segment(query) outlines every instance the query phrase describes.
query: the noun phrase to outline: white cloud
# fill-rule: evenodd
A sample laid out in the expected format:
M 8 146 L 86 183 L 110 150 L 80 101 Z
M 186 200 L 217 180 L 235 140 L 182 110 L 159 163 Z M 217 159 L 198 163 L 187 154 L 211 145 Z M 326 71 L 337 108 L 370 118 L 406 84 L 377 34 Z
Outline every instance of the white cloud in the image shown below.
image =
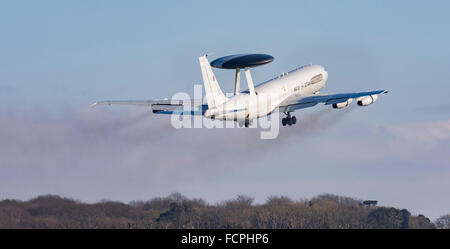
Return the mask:
M 379 196 L 384 191 L 392 191 L 392 186 L 402 184 L 402 190 L 419 188 L 419 182 L 428 182 L 436 175 L 446 175 L 440 163 L 448 158 L 450 121 L 441 121 L 433 123 L 365 126 L 361 123 L 339 123 L 352 109 L 341 111 L 325 109 L 302 115 L 298 126 L 282 129 L 279 138 L 272 140 L 260 140 L 258 129 L 173 129 L 167 116 L 149 114 L 148 110 L 126 111 L 114 108 L 99 108 L 77 112 L 69 111 L 60 116 L 43 112 L 38 115 L 0 113 L 0 198 L 29 198 L 40 194 L 53 193 L 88 201 L 96 201 L 105 198 L 127 201 L 134 199 L 145 199 L 178 191 L 191 196 L 217 200 L 228 198 L 235 193 L 252 195 L 264 199 L 269 192 L 275 190 L 279 193 L 300 193 L 295 198 L 324 192 L 361 197 Z M 430 185 L 422 191 L 438 191 L 434 187 L 441 185 Z M 394 194 L 384 196 L 384 202 L 388 204 Z M 426 161 L 426 168 L 421 163 Z
M 427 123 L 411 124 L 404 124 L 393 126 L 387 127 L 388 131 L 397 137 L 405 142 L 418 143 L 424 144 L 434 145 L 439 143 L 450 139 L 450 120 L 444 120 L 446 121 L 431 122 Z

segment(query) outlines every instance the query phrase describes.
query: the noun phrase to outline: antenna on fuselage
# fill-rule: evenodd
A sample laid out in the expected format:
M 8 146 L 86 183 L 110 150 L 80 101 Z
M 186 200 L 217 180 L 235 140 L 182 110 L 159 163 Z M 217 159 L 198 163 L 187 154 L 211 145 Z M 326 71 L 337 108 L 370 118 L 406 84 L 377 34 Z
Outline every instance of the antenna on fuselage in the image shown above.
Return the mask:
M 272 62 L 275 58 L 271 56 L 266 54 L 238 54 L 234 55 L 231 55 L 219 58 L 211 62 L 210 65 L 217 68 L 224 69 L 235 69 L 235 85 L 234 94 L 237 95 L 240 93 L 240 70 L 244 69 L 250 95 L 256 95 L 254 86 L 250 70 L 250 68 L 266 64 Z

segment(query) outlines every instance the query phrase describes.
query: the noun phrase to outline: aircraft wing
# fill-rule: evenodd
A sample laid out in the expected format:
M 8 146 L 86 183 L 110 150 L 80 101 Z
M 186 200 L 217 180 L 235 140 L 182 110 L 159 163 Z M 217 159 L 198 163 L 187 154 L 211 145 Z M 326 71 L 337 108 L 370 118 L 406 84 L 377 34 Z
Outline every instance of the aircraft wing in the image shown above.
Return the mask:
M 279 106 L 280 112 L 288 112 L 293 111 L 299 109 L 311 107 L 316 105 L 320 103 L 324 103 L 326 105 L 330 105 L 347 101 L 348 99 L 352 99 L 366 96 L 382 94 L 389 92 L 386 90 L 378 90 L 376 91 L 369 91 L 349 93 L 322 94 L 317 94 L 307 95 L 297 94 L 293 95 L 282 102 Z
M 146 106 L 151 107 L 153 113 L 160 114 L 169 114 L 192 115 L 203 115 L 206 110 L 208 106 L 203 104 L 202 100 L 177 100 L 162 99 L 158 100 L 114 100 L 98 101 L 88 107 L 94 107 L 98 105 L 123 105 Z

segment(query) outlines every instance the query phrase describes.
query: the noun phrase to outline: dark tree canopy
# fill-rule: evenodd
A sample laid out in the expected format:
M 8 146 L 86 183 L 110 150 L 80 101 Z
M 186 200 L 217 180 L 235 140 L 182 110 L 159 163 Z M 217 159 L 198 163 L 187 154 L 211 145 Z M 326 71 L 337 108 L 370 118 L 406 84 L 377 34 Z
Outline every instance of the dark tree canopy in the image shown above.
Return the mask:
M 207 204 L 203 199 L 190 199 L 179 193 L 174 193 L 166 197 L 160 197 L 145 201 L 133 201 L 128 204 L 106 200 L 91 205 L 70 199 L 52 195 L 40 196 L 28 201 L 4 200 L 0 202 L 0 228 L 136 228 L 140 229 L 149 228 L 241 228 L 310 229 L 314 228 L 337 229 L 354 229 L 371 228 L 380 229 L 435 228 L 434 224 L 423 215 L 413 216 L 407 210 L 388 207 L 376 207 L 372 205 L 363 205 L 362 200 L 329 194 L 320 195 L 311 199 L 294 200 L 284 196 L 270 196 L 264 204 L 254 204 L 254 198 L 240 195 L 233 199 L 221 202 L 215 205 Z M 449 228 L 450 220 L 450 214 L 439 218 L 436 222 L 437 228 Z

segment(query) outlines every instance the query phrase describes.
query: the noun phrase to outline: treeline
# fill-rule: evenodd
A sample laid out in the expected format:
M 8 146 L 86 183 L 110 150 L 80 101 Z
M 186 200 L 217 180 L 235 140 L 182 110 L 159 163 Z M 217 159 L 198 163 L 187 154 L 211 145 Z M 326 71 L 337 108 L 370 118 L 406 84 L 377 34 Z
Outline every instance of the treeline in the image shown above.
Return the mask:
M 437 226 L 423 215 L 413 216 L 408 210 L 389 207 L 366 206 L 362 204 L 361 200 L 327 194 L 306 200 L 295 201 L 286 197 L 271 197 L 263 204 L 253 204 L 253 199 L 245 196 L 239 196 L 234 199 L 213 205 L 207 204 L 203 199 L 189 199 L 178 193 L 174 193 L 167 197 L 157 198 L 147 201 L 134 201 L 127 204 L 111 201 L 103 201 L 99 203 L 89 204 L 53 195 L 41 196 L 28 201 L 4 200 L 0 202 L 0 228 L 131 228 L 146 229 L 163 228 L 167 229 L 180 228 L 199 228 L 203 229 L 214 228 L 262 228 L 289 229 L 293 228 L 308 229 L 396 229 L 434 228 Z

